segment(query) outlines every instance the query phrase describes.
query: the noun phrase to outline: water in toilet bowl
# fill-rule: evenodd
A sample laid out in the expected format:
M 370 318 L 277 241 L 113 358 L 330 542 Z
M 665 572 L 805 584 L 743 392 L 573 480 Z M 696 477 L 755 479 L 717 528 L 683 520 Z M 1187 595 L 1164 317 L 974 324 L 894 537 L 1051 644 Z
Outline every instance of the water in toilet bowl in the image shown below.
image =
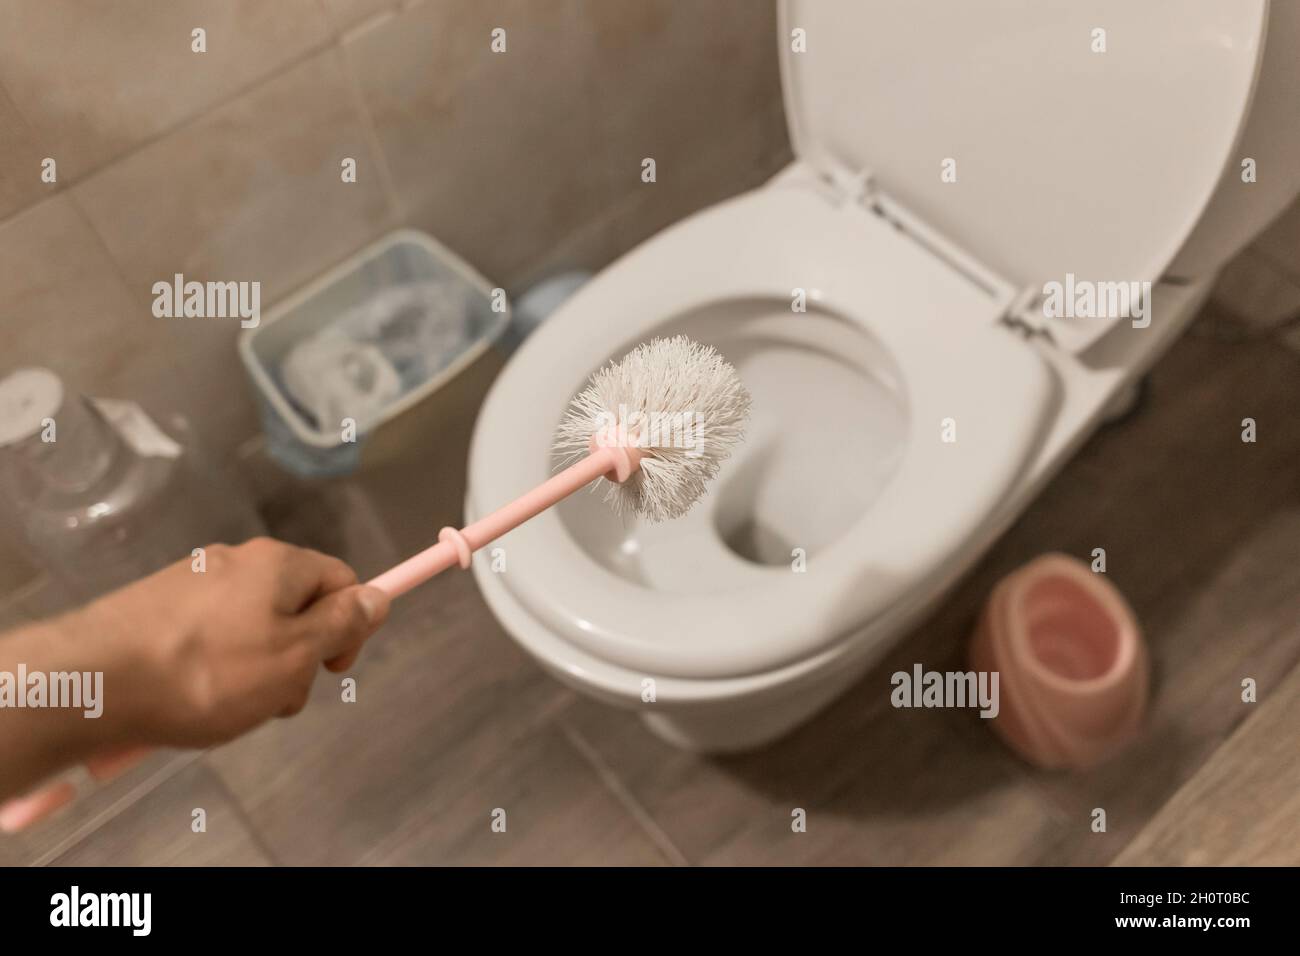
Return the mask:
M 831 313 L 811 311 L 792 320 L 788 303 L 754 299 L 716 304 L 669 321 L 649 335 L 684 333 L 719 350 L 735 367 L 753 396 L 747 440 L 724 465 L 714 488 L 683 518 L 661 525 L 612 520 L 595 495 L 579 495 L 559 506 L 560 517 L 570 534 L 599 563 L 624 578 L 664 592 L 708 592 L 738 584 L 755 566 L 786 566 L 835 542 L 871 505 L 897 468 L 908 433 L 907 401 L 896 366 L 882 348 L 861 326 Z

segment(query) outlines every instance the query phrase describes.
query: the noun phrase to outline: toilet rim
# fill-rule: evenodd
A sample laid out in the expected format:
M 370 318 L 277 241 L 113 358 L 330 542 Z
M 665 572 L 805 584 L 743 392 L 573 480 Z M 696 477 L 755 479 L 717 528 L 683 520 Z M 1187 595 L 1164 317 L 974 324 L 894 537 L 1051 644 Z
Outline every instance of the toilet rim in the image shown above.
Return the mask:
M 502 576 L 493 572 L 486 562 L 477 561 L 472 569 L 487 604 L 512 637 L 530 654 L 559 677 L 614 702 L 642 701 L 644 672 L 610 662 L 568 641 L 538 620 L 502 585 Z M 840 668 L 871 652 L 872 641 L 856 634 L 829 645 L 808 658 L 795 660 L 770 671 L 718 678 L 658 677 L 655 702 L 661 705 L 707 705 L 747 698 L 810 680 L 829 667 Z
M 894 478 L 852 529 L 809 561 L 821 561 L 819 574 L 753 566 L 752 586 L 716 592 L 666 595 L 627 581 L 602 567 L 574 540 L 556 514 L 546 512 L 501 540 L 510 564 L 502 583 L 538 620 L 597 657 L 652 675 L 713 679 L 769 670 L 816 653 L 880 614 L 979 528 L 1025 460 L 1041 424 L 1050 379 L 1036 355 L 1010 334 L 974 319 L 978 300 L 964 282 L 894 237 L 887 226 L 850 216 L 806 190 L 768 187 L 708 209 L 644 244 L 593 280 L 539 329 L 500 376 L 481 413 L 471 452 L 470 497 L 473 508 L 508 498 L 547 475 L 550 433 L 572 394 L 593 369 L 632 339 L 649 337 L 660 323 L 714 301 L 761 298 L 788 301 L 792 279 L 803 277 L 822 308 L 861 324 L 890 353 L 904 381 L 914 422 L 934 423 L 934 440 L 910 439 Z M 907 282 L 919 282 L 936 303 L 966 312 L 939 318 L 923 308 L 909 313 L 907 321 L 882 322 L 916 291 Z M 940 447 L 938 422 L 958 408 L 967 441 Z M 631 312 L 638 317 L 615 323 L 605 317 Z M 664 275 L 674 279 L 653 288 L 646 280 Z

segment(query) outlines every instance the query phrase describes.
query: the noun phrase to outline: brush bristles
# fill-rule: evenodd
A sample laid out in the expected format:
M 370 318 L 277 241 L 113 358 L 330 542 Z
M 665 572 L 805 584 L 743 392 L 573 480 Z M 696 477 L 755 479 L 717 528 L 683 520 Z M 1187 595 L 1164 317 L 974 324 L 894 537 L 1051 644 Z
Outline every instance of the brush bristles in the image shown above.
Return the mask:
M 617 513 L 639 515 L 655 522 L 683 516 L 705 493 L 707 486 L 743 435 L 751 401 L 734 368 L 713 349 L 680 335 L 668 339 L 658 338 L 635 348 L 623 358 L 597 371 L 586 388 L 572 400 L 568 412 L 556 433 L 555 448 L 568 463 L 588 454 L 592 434 L 617 435 L 621 444 L 636 445 L 643 453 L 640 469 L 622 484 L 601 479 L 606 499 Z

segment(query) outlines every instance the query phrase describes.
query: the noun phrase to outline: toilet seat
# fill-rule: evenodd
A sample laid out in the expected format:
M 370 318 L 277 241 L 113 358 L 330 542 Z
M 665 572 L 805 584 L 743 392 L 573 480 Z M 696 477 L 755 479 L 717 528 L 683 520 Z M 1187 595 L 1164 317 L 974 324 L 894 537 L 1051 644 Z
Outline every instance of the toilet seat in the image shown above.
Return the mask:
M 762 672 L 802 660 L 826 648 L 895 604 L 979 528 L 1024 464 L 1047 413 L 1053 383 L 1034 351 L 996 321 L 1004 303 L 862 208 L 837 202 L 804 182 L 770 186 L 697 214 L 650 240 L 593 279 L 529 338 L 489 395 L 476 431 L 470 459 L 471 518 L 546 478 L 551 435 L 568 402 L 594 368 L 652 334 L 661 323 L 711 304 L 763 298 L 789 306 L 792 289 L 803 288 L 822 312 L 839 316 L 875 339 L 895 363 L 906 397 L 910 431 L 898 467 L 871 508 L 822 552 L 808 554 L 808 572 L 757 565 L 720 550 L 714 558 L 718 590 L 671 594 L 641 586 L 610 572 L 579 546 L 554 511 L 545 513 L 500 539 L 506 555 L 505 588 L 554 633 L 603 660 L 653 676 L 707 679 Z M 942 420 L 955 419 L 956 442 L 941 441 Z

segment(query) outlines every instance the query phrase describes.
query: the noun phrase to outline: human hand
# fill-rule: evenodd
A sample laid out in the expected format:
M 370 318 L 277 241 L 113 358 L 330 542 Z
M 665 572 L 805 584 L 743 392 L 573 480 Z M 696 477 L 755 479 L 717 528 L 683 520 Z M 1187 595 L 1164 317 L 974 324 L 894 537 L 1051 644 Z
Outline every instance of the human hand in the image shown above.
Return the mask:
M 141 761 L 153 746 L 207 746 L 229 740 L 274 716 L 294 715 L 304 706 L 319 665 L 337 672 L 350 668 L 365 641 L 387 617 L 389 601 L 383 591 L 358 585 L 354 573 L 343 561 L 261 537 L 234 548 L 218 544 L 205 549 L 203 571 L 186 559 L 110 594 L 83 609 L 18 635 L 13 652 L 35 660 L 43 653 L 69 670 L 103 672 L 102 714 L 94 720 L 72 719 L 70 733 L 56 735 L 60 754 L 84 762 L 91 780 L 106 781 Z M 12 832 L 48 816 L 75 799 L 78 787 L 67 778 L 0 803 L 0 831 Z M 35 780 L 54 767 L 51 746 L 36 746 L 25 775 Z
M 105 746 L 208 746 L 228 741 L 272 717 L 293 715 L 303 709 L 320 664 L 337 673 L 351 667 L 365 641 L 386 619 L 390 602 L 384 592 L 357 584 L 356 574 L 340 560 L 263 537 L 238 546 L 213 545 L 205 549 L 203 571 L 186 559 L 96 601 L 74 616 L 72 623 L 90 641 L 102 641 L 105 678 L 104 696 Z

